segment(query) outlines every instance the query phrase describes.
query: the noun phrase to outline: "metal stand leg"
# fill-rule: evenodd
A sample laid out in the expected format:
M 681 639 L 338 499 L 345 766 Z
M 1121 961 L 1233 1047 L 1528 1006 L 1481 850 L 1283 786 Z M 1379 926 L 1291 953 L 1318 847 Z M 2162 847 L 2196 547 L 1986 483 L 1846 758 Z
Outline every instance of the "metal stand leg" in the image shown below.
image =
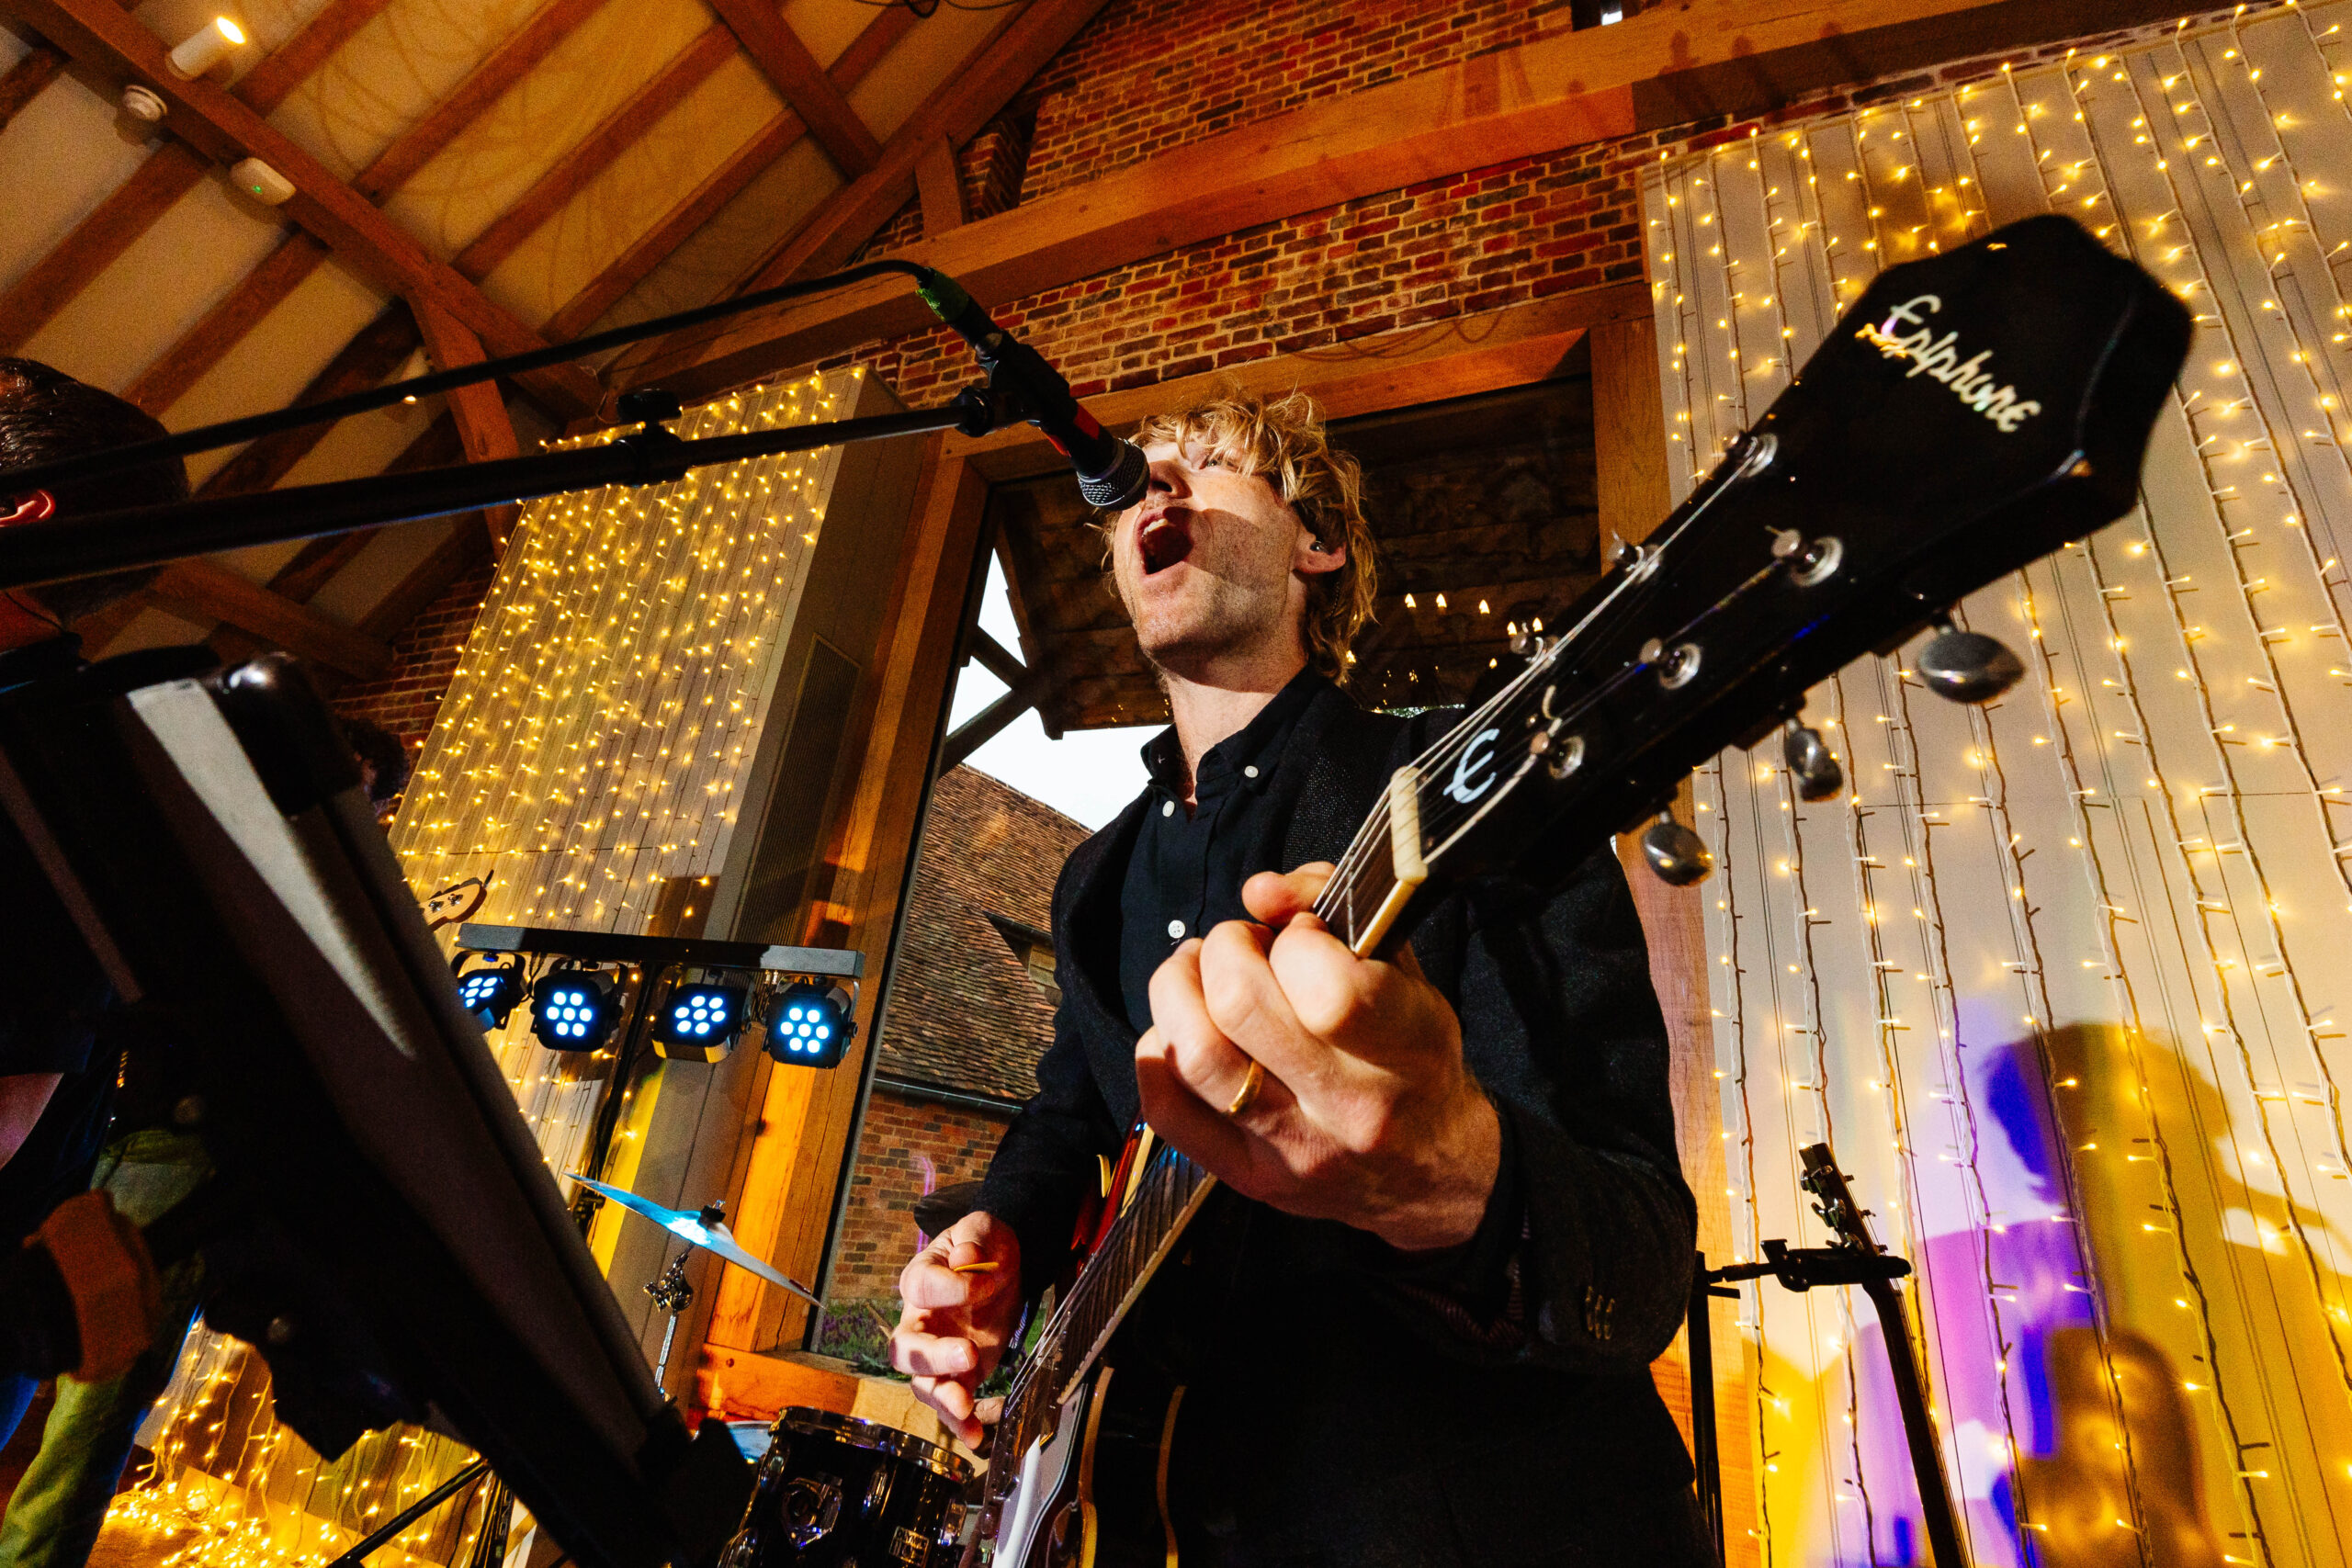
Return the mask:
M 1722 1488 L 1714 1406 L 1711 1326 L 1712 1299 L 1715 1294 L 1736 1294 L 1714 1286 L 1703 1252 L 1698 1254 L 1688 1309 L 1687 1335 L 1692 1448 L 1697 1494 L 1713 1542 L 1713 1559 L 1720 1568 L 1726 1562 Z

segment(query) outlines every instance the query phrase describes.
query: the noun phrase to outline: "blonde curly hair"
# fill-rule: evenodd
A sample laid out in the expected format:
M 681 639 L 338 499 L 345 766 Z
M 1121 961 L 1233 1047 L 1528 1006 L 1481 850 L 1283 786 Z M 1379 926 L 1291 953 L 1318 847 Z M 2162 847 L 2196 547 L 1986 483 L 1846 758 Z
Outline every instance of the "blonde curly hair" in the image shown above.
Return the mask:
M 1246 474 L 1263 477 L 1321 544 L 1344 547 L 1347 558 L 1339 570 L 1308 577 L 1303 634 L 1311 665 L 1336 682 L 1345 684 L 1351 671 L 1350 645 L 1374 614 L 1377 580 L 1376 550 L 1371 529 L 1362 511 L 1362 472 L 1357 458 L 1332 446 L 1314 400 L 1297 389 L 1272 400 L 1233 384 L 1197 402 L 1143 421 L 1131 438 L 1138 445 L 1201 446 Z

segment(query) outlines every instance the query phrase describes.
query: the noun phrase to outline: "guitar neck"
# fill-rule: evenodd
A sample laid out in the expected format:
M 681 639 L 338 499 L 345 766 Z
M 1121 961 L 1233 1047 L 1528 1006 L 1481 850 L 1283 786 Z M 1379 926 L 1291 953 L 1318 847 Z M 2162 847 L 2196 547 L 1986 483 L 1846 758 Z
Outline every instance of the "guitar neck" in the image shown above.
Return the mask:
M 998 1452 L 1015 1465 L 1071 1391 L 1097 1365 L 1104 1348 L 1215 1186 L 1215 1179 L 1172 1146 L 1160 1145 L 1134 1181 L 1133 1194 L 1057 1309 L 1008 1395 L 1000 1427 Z M 990 1487 L 998 1492 L 1013 1478 L 1009 1472 L 1000 1480 L 992 1462 Z

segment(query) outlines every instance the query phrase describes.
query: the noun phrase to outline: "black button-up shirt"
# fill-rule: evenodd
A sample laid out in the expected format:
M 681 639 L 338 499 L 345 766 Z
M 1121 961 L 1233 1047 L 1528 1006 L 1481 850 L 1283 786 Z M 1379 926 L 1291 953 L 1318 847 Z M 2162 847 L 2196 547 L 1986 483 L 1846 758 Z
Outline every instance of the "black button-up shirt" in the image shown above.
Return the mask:
M 1241 884 L 1263 867 L 1244 862 L 1269 825 L 1268 786 L 1299 715 L 1330 682 L 1309 667 L 1289 682 L 1243 729 L 1216 745 L 1203 757 L 1193 792 L 1197 805 L 1187 809 L 1185 758 L 1172 726 L 1146 744 L 1141 753 L 1150 777 L 1146 811 L 1127 867 L 1122 891 L 1121 987 L 1127 1019 L 1138 1035 L 1151 1025 L 1148 988 L 1150 977 L 1181 942 L 1227 920 L 1249 918 L 1240 897 Z

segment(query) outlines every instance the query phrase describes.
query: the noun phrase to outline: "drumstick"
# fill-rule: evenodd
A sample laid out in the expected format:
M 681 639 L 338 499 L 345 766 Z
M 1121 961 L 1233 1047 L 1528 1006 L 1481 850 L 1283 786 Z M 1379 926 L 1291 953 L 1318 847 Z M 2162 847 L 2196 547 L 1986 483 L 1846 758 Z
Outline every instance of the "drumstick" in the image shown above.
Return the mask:
M 951 1271 L 963 1274 L 983 1273 L 995 1271 L 1001 1266 L 997 1260 L 983 1260 L 961 1264 L 950 1265 Z

